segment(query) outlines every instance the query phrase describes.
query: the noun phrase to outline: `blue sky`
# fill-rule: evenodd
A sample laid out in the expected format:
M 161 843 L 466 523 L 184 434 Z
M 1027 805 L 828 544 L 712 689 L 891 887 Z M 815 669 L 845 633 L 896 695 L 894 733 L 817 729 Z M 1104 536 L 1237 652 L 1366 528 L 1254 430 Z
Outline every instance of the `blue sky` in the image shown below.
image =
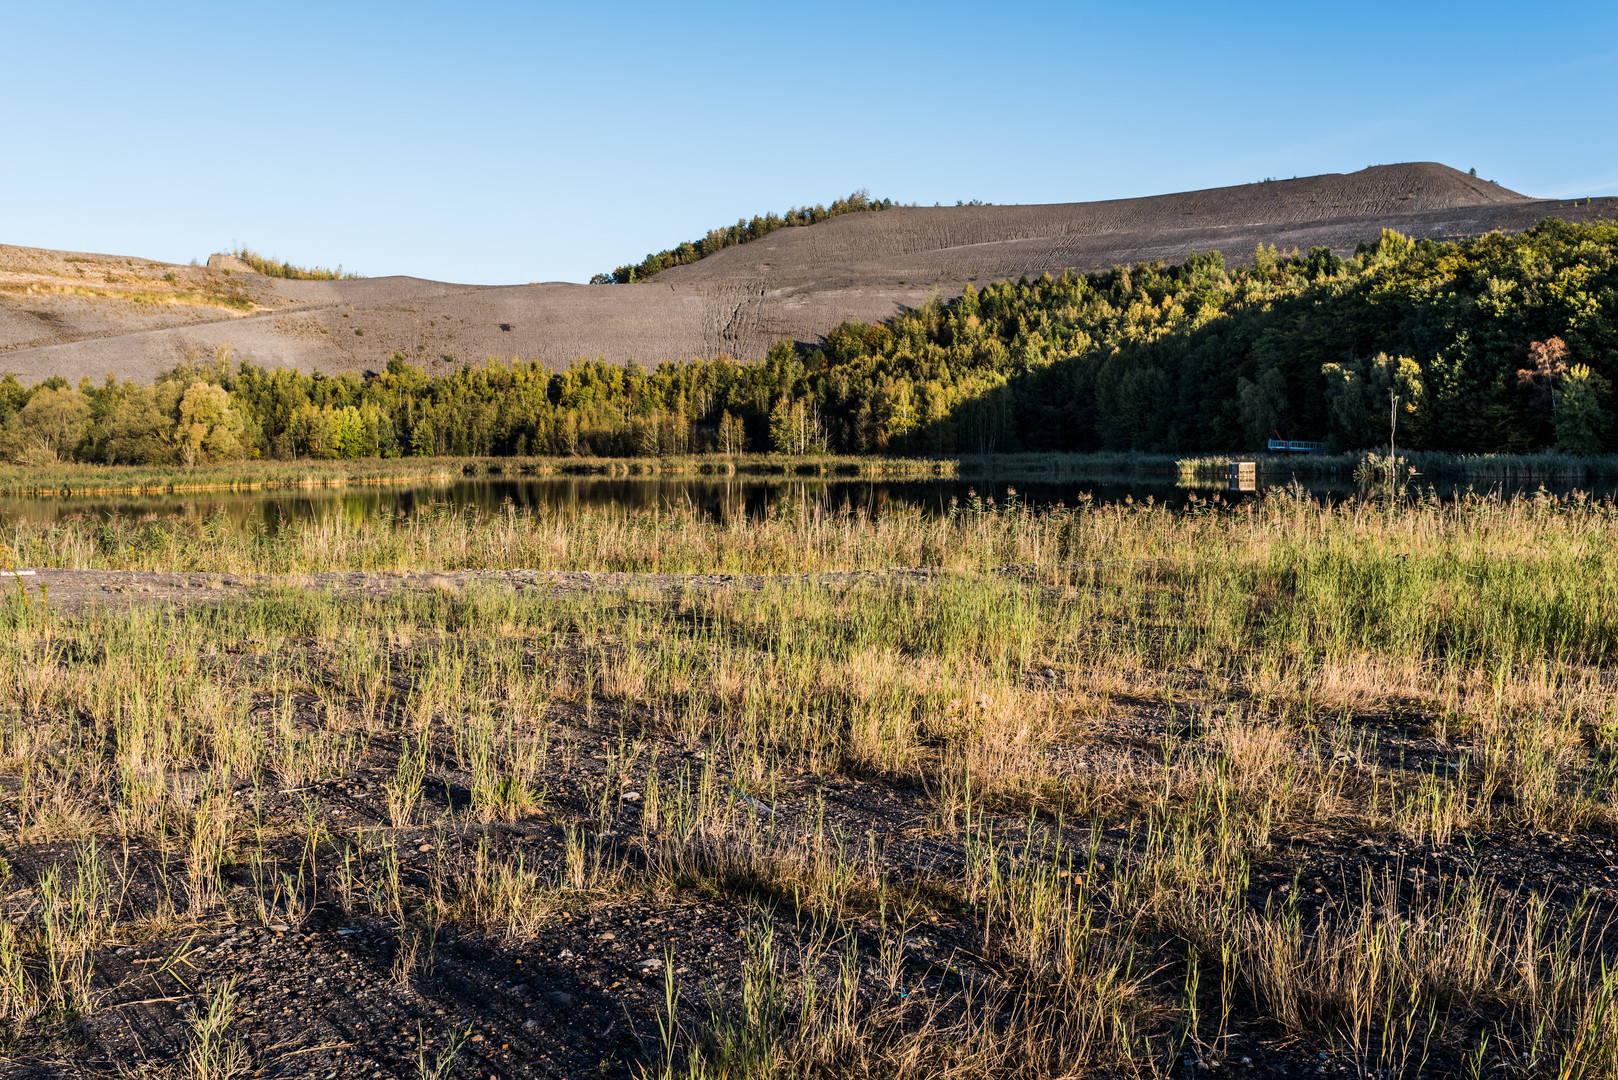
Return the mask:
M 701 4 L 8 4 L 0 22 L 0 62 L 8 92 L 0 129 L 0 242 L 137 255 L 182 262 L 238 242 L 299 262 L 482 283 L 577 280 L 750 214 L 828 200 L 858 188 L 905 202 L 1054 202 L 1125 197 L 1414 160 L 1439 160 L 1532 195 L 1618 195 L 1618 5 L 1607 3 L 1496 4 L 1462 4 Z

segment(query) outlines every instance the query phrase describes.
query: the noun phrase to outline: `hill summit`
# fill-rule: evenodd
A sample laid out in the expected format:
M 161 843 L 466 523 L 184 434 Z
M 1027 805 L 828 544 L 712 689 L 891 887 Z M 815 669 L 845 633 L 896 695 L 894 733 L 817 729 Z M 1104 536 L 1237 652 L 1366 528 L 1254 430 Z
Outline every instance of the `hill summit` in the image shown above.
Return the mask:
M 781 338 L 816 343 L 844 320 L 884 321 L 935 297 L 957 297 L 967 284 L 1157 260 L 1177 263 L 1192 251 L 1218 250 L 1237 263 L 1264 243 L 1284 250 L 1326 247 L 1345 254 L 1389 227 L 1417 238 L 1450 239 L 1527 229 L 1550 215 L 1578 221 L 1614 212 L 1618 200 L 1537 200 L 1439 163 L 1409 163 L 1331 174 L 1129 199 L 1042 205 L 903 207 L 838 216 L 810 225 L 783 228 L 635 284 L 471 286 L 405 277 L 296 281 L 249 272 L 235 259 L 211 259 L 208 266 L 179 266 L 130 257 L 0 246 L 0 369 L 32 383 L 51 375 L 149 379 L 190 355 L 209 355 L 228 343 L 236 356 L 264 365 L 327 371 L 380 369 L 396 351 L 430 372 L 498 356 L 538 360 L 559 368 L 582 356 L 646 363 L 723 355 L 756 359 Z

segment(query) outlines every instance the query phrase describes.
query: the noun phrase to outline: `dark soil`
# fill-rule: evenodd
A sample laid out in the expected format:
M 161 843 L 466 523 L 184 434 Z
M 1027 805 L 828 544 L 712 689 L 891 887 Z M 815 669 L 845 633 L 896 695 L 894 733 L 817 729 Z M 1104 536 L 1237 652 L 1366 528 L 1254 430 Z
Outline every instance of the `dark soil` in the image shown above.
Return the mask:
M 770 910 L 771 898 L 698 893 L 615 898 L 556 915 L 531 939 L 513 945 L 447 925 L 430 944 L 430 965 L 402 982 L 392 972 L 402 941 L 394 926 L 326 902 L 306 919 L 212 925 L 198 933 L 103 948 L 95 957 L 100 1006 L 74 1025 L 82 1046 L 0 1068 L 12 1076 L 90 1076 L 164 1066 L 184 1056 L 195 986 L 234 977 L 242 1000 L 235 1029 L 246 1040 L 259 1076 L 273 1077 L 415 1077 L 424 1049 L 428 1060 L 470 1030 L 453 1075 L 466 1078 L 628 1076 L 656 1063 L 664 1008 L 664 961 L 671 957 L 682 994 L 681 1019 L 700 1028 L 712 1003 L 729 1005 L 749 926 L 768 921 L 787 955 L 802 941 L 802 929 L 784 903 Z M 1606 906 L 1615 901 L 1609 837 L 1548 835 L 1475 837 L 1440 848 L 1420 847 L 1379 835 L 1282 835 L 1273 859 L 1257 868 L 1252 883 L 1253 904 L 1304 889 L 1303 910 L 1356 894 L 1365 872 L 1396 877 L 1409 889 L 1438 889 L 1459 879 L 1485 875 L 1505 892 L 1545 891 L 1554 904 L 1569 905 L 1587 888 Z M 801 827 L 822 802 L 827 825 L 864 841 L 891 879 L 925 881 L 960 867 L 960 844 L 927 835 L 925 793 L 861 778 L 807 778 L 774 794 L 783 828 Z M 593 811 L 578 795 L 599 758 L 580 752 L 575 772 L 546 777 L 552 799 L 543 819 L 467 832 L 422 827 L 397 834 L 404 877 L 425 882 L 437 862 L 461 858 L 482 838 L 506 858 L 521 852 L 530 865 L 556 867 L 564 822 L 585 823 Z M 1246 1004 L 1234 1017 L 1231 1038 L 1202 1065 L 1253 1076 L 1354 1074 L 1350 1061 L 1282 1037 Z M 379 795 L 392 748 L 378 745 L 373 761 L 341 779 L 280 796 L 264 808 L 270 818 L 315 811 L 346 832 L 383 829 L 388 819 Z M 947 912 L 906 935 L 907 964 L 942 995 L 989 976 L 973 958 L 977 931 L 970 917 Z M 30 880 L 67 850 L 8 848 L 14 875 L 7 907 L 28 902 Z M 1098 852 L 1108 866 L 1130 858 L 1136 837 L 1112 829 Z M 457 796 L 461 776 L 430 776 L 440 811 Z M 605 743 L 607 734 L 578 725 L 565 733 L 584 748 Z M 1020 836 L 1025 819 L 1009 816 L 989 822 L 1009 840 Z M 630 802 L 619 811 L 623 835 L 633 835 L 638 811 Z M 1459 1064 L 1435 1054 L 1426 1075 L 1444 1076 Z M 1194 1057 L 1180 1064 L 1175 1075 L 1198 1075 Z M 154 887 L 157 867 L 133 877 Z M 251 880 L 238 868 L 236 889 L 247 892 Z M 680 762 L 678 747 L 668 746 L 665 761 Z M 321 872 L 332 880 L 339 867 L 329 861 Z

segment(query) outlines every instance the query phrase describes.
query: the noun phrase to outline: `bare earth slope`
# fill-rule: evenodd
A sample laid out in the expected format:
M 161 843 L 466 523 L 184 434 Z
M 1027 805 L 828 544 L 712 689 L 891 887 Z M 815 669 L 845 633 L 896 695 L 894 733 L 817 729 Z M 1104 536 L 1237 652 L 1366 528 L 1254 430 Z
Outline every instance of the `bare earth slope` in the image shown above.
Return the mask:
M 288 281 L 218 269 L 173 266 L 140 259 L 0 246 L 0 369 L 32 382 L 53 375 L 149 379 L 187 356 L 210 354 L 224 344 L 257 363 L 328 371 L 379 369 L 396 350 L 431 371 L 499 355 L 563 366 L 580 356 L 653 363 L 719 355 L 756 359 L 777 339 L 815 341 L 845 319 L 886 320 L 934 295 L 953 298 L 967 284 L 1155 259 L 1178 261 L 1191 251 L 1219 250 L 1239 262 L 1261 242 L 1285 249 L 1329 246 L 1343 254 L 1388 226 L 1419 238 L 1447 239 L 1527 229 L 1550 215 L 1581 221 L 1618 212 L 1618 198 L 1570 202 L 1532 199 L 1436 163 L 1413 163 L 1291 180 L 1106 202 L 1021 206 L 907 208 L 842 216 L 808 228 L 788 228 L 633 286 L 539 285 L 469 286 L 398 277 L 345 281 Z

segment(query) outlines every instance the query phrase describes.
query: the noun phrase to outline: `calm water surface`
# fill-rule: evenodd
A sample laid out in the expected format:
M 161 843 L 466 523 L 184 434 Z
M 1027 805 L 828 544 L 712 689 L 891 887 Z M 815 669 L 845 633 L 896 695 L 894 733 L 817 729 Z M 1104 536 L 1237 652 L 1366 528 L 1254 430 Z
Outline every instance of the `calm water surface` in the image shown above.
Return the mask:
M 1076 505 L 1086 497 L 1097 502 L 1147 501 L 1181 508 L 1193 496 L 1238 501 L 1256 497 L 1253 493 L 1229 492 L 1215 485 L 1188 486 L 1166 476 L 1115 475 L 1034 481 L 975 478 L 904 480 L 833 479 L 784 480 L 753 477 L 636 479 L 576 477 L 483 478 L 362 487 L 140 496 L 91 496 L 60 498 L 0 498 L 0 522 L 45 523 L 79 517 L 205 519 L 221 515 L 240 526 L 261 526 L 272 532 L 288 521 L 319 520 L 336 514 L 352 519 L 440 510 L 502 511 L 507 504 L 541 513 L 596 506 L 616 506 L 629 510 L 686 507 L 718 520 L 761 516 L 775 509 L 816 505 L 824 510 L 863 509 L 877 514 L 894 507 L 916 507 L 927 513 L 945 513 L 953 502 L 964 505 L 975 497 L 1003 504 L 1010 498 L 1033 506 Z M 1315 497 L 1341 500 L 1356 493 L 1353 484 L 1316 482 L 1303 485 Z M 1474 490 L 1510 494 L 1537 490 L 1538 483 L 1477 484 Z M 1618 485 L 1604 480 L 1591 494 L 1612 498 L 1618 495 Z M 1469 484 L 1436 485 L 1440 497 L 1451 497 Z M 1547 490 L 1565 493 L 1574 487 L 1546 485 Z

